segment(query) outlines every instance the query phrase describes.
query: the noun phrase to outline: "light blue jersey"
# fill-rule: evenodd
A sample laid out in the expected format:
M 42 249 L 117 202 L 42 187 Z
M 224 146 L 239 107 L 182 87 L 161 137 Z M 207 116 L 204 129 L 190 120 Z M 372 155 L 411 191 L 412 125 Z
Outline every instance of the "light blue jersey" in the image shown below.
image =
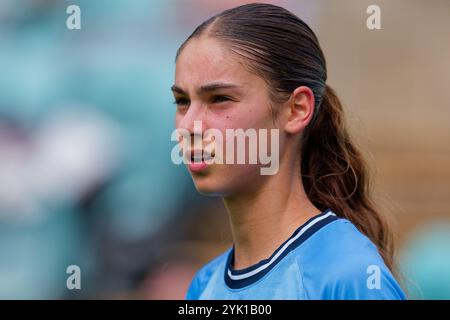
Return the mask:
M 405 295 L 397 282 L 385 264 L 375 245 L 354 226 L 349 220 L 338 217 L 329 209 L 304 223 L 267 259 L 245 269 L 237 270 L 232 269 L 234 253 L 232 248 L 210 262 L 197 272 L 187 293 L 187 299 L 244 299 L 248 300 L 267 299 L 406 299 Z

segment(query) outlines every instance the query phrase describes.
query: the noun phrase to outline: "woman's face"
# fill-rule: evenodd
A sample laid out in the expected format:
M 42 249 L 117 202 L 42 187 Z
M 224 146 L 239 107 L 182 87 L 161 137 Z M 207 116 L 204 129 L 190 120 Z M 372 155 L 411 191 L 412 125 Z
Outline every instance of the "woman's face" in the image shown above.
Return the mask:
M 274 125 L 267 86 L 263 79 L 250 72 L 244 67 L 242 59 L 231 53 L 218 41 L 212 38 L 201 37 L 190 40 L 178 57 L 176 67 L 175 83 L 172 89 L 177 105 L 175 120 L 177 129 L 188 130 L 194 137 L 194 121 L 201 121 L 202 150 L 212 140 L 206 140 L 205 131 L 213 128 L 221 132 L 223 137 L 223 155 L 226 159 L 226 145 L 230 143 L 225 131 L 227 129 L 255 129 L 257 133 L 262 129 L 272 129 Z M 261 163 L 249 164 L 248 155 L 245 164 L 224 164 L 214 163 L 206 166 L 202 165 L 187 165 L 197 189 L 201 193 L 226 197 L 235 194 L 249 191 L 259 184 L 264 177 L 260 173 Z M 247 139 L 246 149 L 247 156 L 249 148 Z M 237 152 L 236 140 L 233 152 Z M 190 149 L 194 150 L 194 145 L 189 143 Z M 268 141 L 268 150 L 270 146 Z

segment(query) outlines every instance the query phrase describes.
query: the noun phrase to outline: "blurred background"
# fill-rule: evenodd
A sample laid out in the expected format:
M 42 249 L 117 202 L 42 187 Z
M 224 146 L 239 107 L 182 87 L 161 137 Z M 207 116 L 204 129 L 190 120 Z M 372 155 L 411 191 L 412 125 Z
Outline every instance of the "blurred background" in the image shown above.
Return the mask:
M 255 1 L 201 0 L 118 0 L 100 1 L 78 0 L 0 0 L 0 298 L 49 299 L 113 298 L 164 299 L 182 299 L 195 270 L 231 245 L 228 221 L 221 200 L 198 195 L 185 168 L 171 163 L 170 153 L 174 145 L 170 138 L 174 125 L 174 107 L 169 87 L 173 84 L 175 51 L 198 25 L 212 15 L 230 7 Z M 344 1 L 283 0 L 267 2 L 281 5 L 294 12 L 315 30 L 327 58 L 329 80 L 343 101 L 354 137 L 363 148 L 372 168 L 376 203 L 393 218 L 398 242 L 398 261 L 411 299 L 450 299 L 450 94 L 450 0 Z M 381 7 L 381 30 L 368 30 L 366 9 L 371 3 Z M 81 8 L 81 30 L 68 30 L 66 8 L 73 3 Z M 81 290 L 68 290 L 66 269 L 75 264 L 81 269 Z

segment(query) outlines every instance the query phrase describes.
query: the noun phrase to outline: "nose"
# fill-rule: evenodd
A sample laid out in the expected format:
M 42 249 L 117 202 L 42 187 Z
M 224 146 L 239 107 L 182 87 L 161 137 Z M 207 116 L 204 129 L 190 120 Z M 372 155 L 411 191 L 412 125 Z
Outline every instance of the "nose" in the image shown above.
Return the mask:
M 200 103 L 191 102 L 189 108 L 183 113 L 177 115 L 177 129 L 186 132 L 178 138 L 182 149 L 202 149 L 203 136 L 205 129 L 205 122 L 207 119 L 207 111 L 206 107 Z
M 179 119 L 177 129 L 182 129 L 188 131 L 192 135 L 202 135 L 205 127 L 206 113 L 206 109 L 200 104 L 191 102 L 191 103 L 187 111 L 183 115 L 179 115 Z

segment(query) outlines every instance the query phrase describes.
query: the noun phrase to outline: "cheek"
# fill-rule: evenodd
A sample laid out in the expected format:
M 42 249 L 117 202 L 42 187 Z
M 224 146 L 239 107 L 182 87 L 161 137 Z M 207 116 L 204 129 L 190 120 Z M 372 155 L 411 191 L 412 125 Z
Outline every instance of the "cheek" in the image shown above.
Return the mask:
M 260 102 L 262 103 L 243 104 L 245 103 L 235 105 L 233 108 L 208 116 L 208 123 L 209 127 L 213 127 L 220 130 L 231 129 L 251 129 L 268 128 L 272 126 L 272 115 L 269 108 L 266 103 Z
M 266 105 L 260 104 L 239 104 L 234 107 L 236 108 L 229 109 L 222 112 L 209 115 L 207 122 L 207 128 L 214 128 L 221 132 L 223 145 L 223 153 L 226 157 L 226 146 L 232 142 L 234 143 L 234 154 L 238 153 L 236 139 L 233 134 L 234 130 L 241 129 L 245 131 L 253 128 L 257 137 L 259 138 L 260 129 L 265 129 L 268 133 L 272 127 L 273 128 L 272 114 Z M 248 155 L 249 148 L 247 139 L 245 151 Z M 235 141 L 231 141 L 232 138 Z

